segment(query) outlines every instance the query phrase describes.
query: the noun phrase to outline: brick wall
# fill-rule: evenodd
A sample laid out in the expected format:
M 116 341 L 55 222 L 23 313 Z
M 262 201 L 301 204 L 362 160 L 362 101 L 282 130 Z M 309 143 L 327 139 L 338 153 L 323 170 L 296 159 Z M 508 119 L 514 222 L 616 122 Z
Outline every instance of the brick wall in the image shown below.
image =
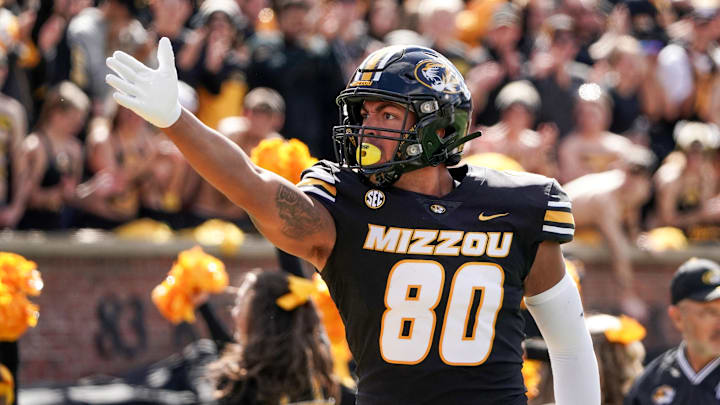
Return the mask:
M 40 319 L 36 328 L 29 329 L 20 340 L 21 367 L 20 380 L 26 385 L 75 381 L 80 378 L 96 375 L 121 375 L 134 369 L 166 357 L 178 351 L 195 337 L 208 336 L 202 318 L 191 325 L 174 326 L 162 317 L 150 299 L 150 291 L 162 281 L 172 264 L 172 258 L 94 259 L 68 257 L 35 259 L 42 274 L 45 285 L 41 296 L 32 299 L 40 306 Z M 237 285 L 242 273 L 256 267 L 275 267 L 275 260 L 271 257 L 267 259 L 242 260 L 238 259 L 224 259 L 232 285 Z M 210 299 L 218 312 L 230 326 L 228 306 L 232 304 L 232 297 L 227 293 Z
M 670 261 L 669 263 L 648 265 L 638 264 L 634 265 L 639 296 L 649 305 L 649 318 L 644 322 L 647 332 L 647 336 L 643 342 L 648 353 L 647 358 L 651 359 L 661 352 L 680 341 L 680 335 L 671 324 L 667 315 L 667 308 L 670 303 L 669 294 L 669 287 L 672 276 L 680 263 Z M 598 264 L 586 264 L 586 269 L 582 284 L 582 293 L 586 312 L 594 311 L 619 314 L 619 291 L 610 266 L 604 263 Z
M 190 246 L 163 246 L 127 245 L 114 242 L 79 245 L 66 239 L 61 241 L 43 240 L 32 242 L 15 238 L 3 240 L 0 234 L 0 249 L 17 252 L 37 262 L 45 283 L 42 295 L 32 300 L 40 305 L 40 319 L 37 328 L 29 329 L 20 341 L 21 360 L 20 385 L 29 386 L 50 383 L 74 382 L 81 378 L 102 375 L 121 375 L 177 352 L 194 338 L 207 335 L 204 323 L 200 319 L 193 325 L 174 326 L 162 318 L 150 299 L 150 290 L 164 278 L 178 251 Z M 673 273 L 679 264 L 691 256 L 711 256 L 717 250 L 709 248 L 704 251 L 689 251 L 681 254 L 634 258 L 640 294 L 651 306 L 650 318 L 647 323 L 648 335 L 644 342 L 651 358 L 680 339 L 666 317 L 669 283 Z M 617 312 L 618 292 L 605 251 L 596 249 L 587 251 L 570 249 L 570 253 L 584 261 L 586 270 L 583 285 L 584 300 L 587 311 Z M 224 259 L 232 284 L 236 285 L 242 273 L 256 267 L 276 267 L 274 249 L 265 241 L 244 244 L 237 257 Z M 213 297 L 211 301 L 219 314 L 230 324 L 229 313 L 232 297 L 226 294 Z

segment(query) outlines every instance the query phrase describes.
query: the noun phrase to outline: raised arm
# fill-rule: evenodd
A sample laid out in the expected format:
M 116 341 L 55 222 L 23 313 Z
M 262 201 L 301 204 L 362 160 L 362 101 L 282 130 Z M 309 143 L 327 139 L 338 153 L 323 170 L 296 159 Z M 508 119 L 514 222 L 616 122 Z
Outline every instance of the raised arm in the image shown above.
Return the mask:
M 276 174 L 256 166 L 252 162 L 239 146 L 205 125 L 187 110 L 183 110 L 177 122 L 171 126 L 163 130 L 182 152 L 193 168 L 212 185 L 223 193 L 233 202 L 246 210 L 259 230 L 280 249 L 307 260 L 321 270 L 335 243 L 335 227 L 333 219 L 323 205 L 308 196 L 291 183 Z
M 152 70 L 125 53 L 117 51 L 106 63 L 117 75 L 108 75 L 107 82 L 117 90 L 113 95 L 116 101 L 162 129 L 178 147 L 192 167 L 211 184 L 226 195 L 229 199 L 247 211 L 260 231 L 280 249 L 305 259 L 321 269 L 324 265 L 335 243 L 336 232 L 334 222 L 328 211 L 317 201 L 309 197 L 291 183 L 277 175 L 254 165 L 246 154 L 234 143 L 205 125 L 189 112 L 180 107 L 177 97 L 177 77 L 172 50 L 168 38 L 161 38 L 158 48 L 159 69 Z

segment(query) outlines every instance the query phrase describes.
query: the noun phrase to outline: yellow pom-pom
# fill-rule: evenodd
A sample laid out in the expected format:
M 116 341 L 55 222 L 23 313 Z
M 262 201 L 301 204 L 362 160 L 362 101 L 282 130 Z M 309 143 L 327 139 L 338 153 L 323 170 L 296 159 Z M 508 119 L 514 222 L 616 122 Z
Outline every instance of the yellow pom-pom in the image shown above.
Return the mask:
M 223 263 L 215 257 L 207 254 L 199 247 L 194 248 L 181 252 L 165 280 L 153 289 L 151 296 L 153 302 L 164 317 L 174 323 L 178 323 L 182 321 L 194 322 L 194 301 L 200 294 L 222 292 L 228 285 L 228 277 Z
M 0 403 L 7 404 L 14 404 L 14 380 L 11 373 L 4 365 L 0 364 Z
M 228 278 L 224 265 L 219 259 L 207 254 L 199 247 L 195 247 L 181 253 L 178 261 L 178 265 L 183 271 L 177 276 L 177 283 L 182 285 L 187 284 L 186 290 L 203 292 L 216 293 L 221 292 L 228 284 Z
M 38 296 L 43 288 L 42 278 L 36 268 L 36 264 L 19 255 L 8 252 L 0 252 L 0 321 L 0 341 L 15 341 L 26 331 L 28 326 L 35 327 L 39 316 L 38 307 L 27 299 L 27 295 Z
M 217 219 L 212 219 L 205 222 L 193 230 L 193 236 L 197 242 L 205 246 L 218 246 L 223 254 L 229 256 L 236 255 L 239 247 L 244 241 L 244 234 L 240 228 L 231 223 Z
M 145 240 L 157 243 L 167 242 L 173 238 L 173 231 L 167 224 L 147 218 L 141 218 L 115 228 L 114 233 L 119 237 L 124 239 Z
M 36 270 L 37 266 L 34 262 L 27 260 L 23 257 L 14 253 L 6 252 L 0 252 L 0 281 L 11 289 L 15 289 L 27 294 L 34 295 L 38 295 L 43 287 L 43 284 L 39 272 Z
M 343 383 L 348 386 L 354 386 L 354 381 L 349 373 L 348 363 L 352 358 L 345 336 L 345 329 L 344 324 L 335 304 L 330 295 L 326 284 L 317 273 L 313 276 L 316 287 L 316 292 L 313 296 L 313 300 L 317 308 L 331 344 L 331 353 L 333 357 L 334 369 L 336 375 L 340 377 Z
M 189 294 L 183 291 L 173 282 L 173 279 L 170 275 L 166 280 L 154 288 L 151 295 L 153 302 L 157 307 L 162 315 L 174 324 L 180 323 L 182 321 L 194 322 L 194 307 Z
M 279 171 L 278 160 L 279 150 L 285 141 L 279 138 L 274 138 L 261 141 L 251 152 L 251 160 L 258 166 L 277 173 Z
M 541 379 L 540 372 L 541 362 L 538 360 L 529 359 L 525 359 L 521 370 L 525 383 L 527 391 L 527 395 L 529 399 L 535 398 L 539 393 L 539 384 Z
M 285 144 L 281 150 L 281 175 L 290 181 L 294 184 L 300 181 L 302 171 L 303 171 L 318 161 L 311 156 L 308 147 L 302 142 L 296 139 L 291 139 Z
M 650 250 L 657 252 L 671 250 L 682 250 L 688 247 L 688 241 L 682 230 L 674 227 L 661 227 L 650 230 L 646 235 L 646 239 L 642 244 Z
M 311 156 L 308 147 L 302 142 L 296 139 L 292 139 L 287 141 L 275 137 L 274 139 L 264 140 L 251 151 L 251 159 L 257 166 L 273 172 L 285 178 L 295 184 L 299 182 L 302 171 L 313 165 L 318 160 Z
M 646 335 L 646 330 L 639 322 L 632 318 L 624 315 L 619 316 L 620 324 L 619 328 L 615 328 L 609 329 L 604 332 L 606 337 L 610 342 L 626 344 L 642 340 Z
M 39 316 L 38 307 L 26 298 L 25 294 L 19 293 L 11 294 L 6 291 L 0 293 L 1 298 L 0 301 L 0 317 L 3 321 L 0 327 L 0 341 L 13 341 L 18 340 L 23 333 L 27 330 L 28 326 L 35 327 Z
M 318 293 L 313 298 L 322 320 L 331 343 L 338 344 L 343 342 L 346 346 L 345 337 L 345 328 L 336 306 L 330 295 L 326 285 L 322 279 L 318 276 L 315 276 L 315 282 L 317 286 Z

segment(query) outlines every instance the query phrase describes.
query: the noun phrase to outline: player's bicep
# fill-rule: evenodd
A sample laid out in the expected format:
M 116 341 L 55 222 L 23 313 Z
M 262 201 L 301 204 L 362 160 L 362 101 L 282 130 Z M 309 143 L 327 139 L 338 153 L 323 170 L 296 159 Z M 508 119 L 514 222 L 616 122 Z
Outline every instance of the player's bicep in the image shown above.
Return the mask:
M 559 243 L 552 241 L 543 241 L 538 247 L 536 255 L 530 271 L 524 282 L 525 296 L 533 296 L 541 293 L 555 286 L 565 275 L 565 268 L 563 255 Z
M 307 195 L 297 187 L 284 179 L 270 172 L 266 172 L 261 175 L 263 179 L 258 195 L 270 196 L 269 199 L 257 199 L 255 205 L 246 208 L 261 233 L 280 249 L 309 261 L 318 268 L 322 269 L 335 243 L 336 232 L 334 220 L 326 208 L 316 200 Z

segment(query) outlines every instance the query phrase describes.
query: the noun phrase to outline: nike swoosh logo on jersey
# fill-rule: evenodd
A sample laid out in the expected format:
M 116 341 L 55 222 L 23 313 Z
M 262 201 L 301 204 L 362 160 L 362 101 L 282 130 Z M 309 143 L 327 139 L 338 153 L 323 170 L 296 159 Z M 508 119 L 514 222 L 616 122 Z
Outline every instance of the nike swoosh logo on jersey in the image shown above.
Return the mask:
M 491 220 L 496 218 L 501 217 L 508 215 L 509 215 L 509 213 L 505 213 L 497 214 L 486 216 L 485 217 L 484 212 L 482 212 L 478 217 L 479 220 L 482 221 L 486 221 Z

